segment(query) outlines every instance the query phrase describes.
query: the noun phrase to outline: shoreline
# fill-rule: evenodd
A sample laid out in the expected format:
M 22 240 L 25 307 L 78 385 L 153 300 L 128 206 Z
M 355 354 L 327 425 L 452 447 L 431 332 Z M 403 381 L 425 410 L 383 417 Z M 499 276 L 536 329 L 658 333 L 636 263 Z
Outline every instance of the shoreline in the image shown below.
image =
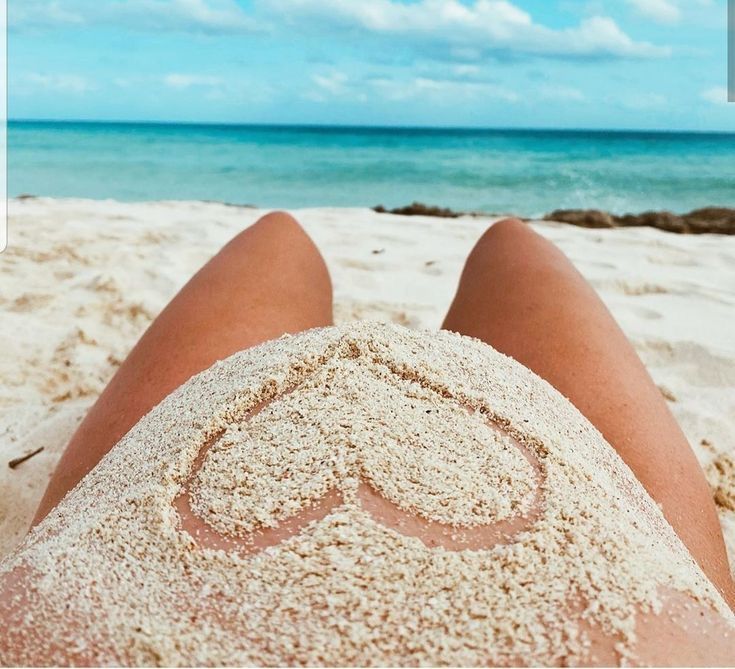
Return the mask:
M 4 287 L 0 300 L 0 424 L 0 487 L 7 492 L 0 501 L 0 556 L 23 536 L 48 478 L 74 429 L 143 331 L 188 278 L 227 241 L 266 212 L 259 209 L 193 201 L 127 203 L 108 200 L 30 198 L 9 200 L 9 246 L 0 256 Z M 534 220 L 533 229 L 559 246 L 601 296 L 645 363 L 687 437 L 709 481 L 735 569 L 735 344 L 731 336 L 735 294 L 735 236 L 667 234 L 652 228 L 587 229 L 564 223 Z M 323 253 L 334 283 L 335 321 L 376 320 L 421 328 L 438 328 L 452 298 L 466 256 L 482 233 L 498 216 L 459 217 L 449 222 L 428 216 L 381 215 L 367 208 L 321 208 L 292 210 Z M 8 464 L 43 447 L 42 451 L 11 468 Z
M 464 211 L 415 201 L 408 205 L 390 208 L 379 205 L 368 208 L 377 213 L 405 216 L 421 216 L 452 219 L 463 218 L 518 218 L 526 222 L 541 221 L 564 223 L 584 228 L 601 229 L 647 227 L 677 234 L 708 234 L 735 235 L 735 208 L 712 205 L 703 207 L 684 213 L 675 213 L 668 210 L 648 210 L 637 213 L 616 214 L 601 209 L 558 209 L 538 217 L 529 217 L 509 212 Z M 28 194 L 9 197 L 7 201 L 46 200 L 81 200 L 95 202 L 116 202 L 122 204 L 149 204 L 175 202 L 195 202 L 220 205 L 241 209 L 261 210 L 280 209 L 255 205 L 213 200 L 157 200 L 123 201 L 112 198 L 101 199 L 68 197 L 60 198 Z M 300 207 L 287 209 L 363 209 L 368 207 L 334 207 L 326 205 L 317 207 Z

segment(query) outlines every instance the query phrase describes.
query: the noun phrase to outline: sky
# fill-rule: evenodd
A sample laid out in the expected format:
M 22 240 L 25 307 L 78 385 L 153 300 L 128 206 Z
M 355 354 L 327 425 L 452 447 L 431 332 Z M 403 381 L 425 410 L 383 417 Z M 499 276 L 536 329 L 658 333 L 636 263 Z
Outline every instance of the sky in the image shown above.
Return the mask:
M 488 127 L 603 128 L 735 131 L 735 103 L 727 103 L 727 0 L 332 0 L 9 0 L 9 115 L 11 119 L 125 120 L 193 122 Z

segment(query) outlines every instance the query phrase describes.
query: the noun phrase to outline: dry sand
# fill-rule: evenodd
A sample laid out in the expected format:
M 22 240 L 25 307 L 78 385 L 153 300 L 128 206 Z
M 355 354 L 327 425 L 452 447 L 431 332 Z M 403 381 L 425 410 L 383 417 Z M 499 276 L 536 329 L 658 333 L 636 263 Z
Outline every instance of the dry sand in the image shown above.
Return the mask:
M 231 236 L 258 218 L 262 211 L 194 202 L 127 204 L 108 201 L 32 199 L 10 202 L 9 249 L 0 256 L 0 313 L 0 523 L 0 556 L 21 540 L 53 467 L 74 428 L 139 335 L 187 278 Z M 551 223 L 533 223 L 535 229 L 559 245 L 597 289 L 638 350 L 687 435 L 711 483 L 732 560 L 735 564 L 735 340 L 732 323 L 735 312 L 735 238 L 710 235 L 681 236 L 650 229 L 591 230 Z M 337 322 L 371 318 L 417 327 L 437 328 L 454 291 L 464 257 L 491 219 L 434 219 L 380 215 L 364 209 L 323 209 L 294 212 L 324 252 L 334 280 Z M 11 470 L 6 463 L 42 447 L 43 451 Z

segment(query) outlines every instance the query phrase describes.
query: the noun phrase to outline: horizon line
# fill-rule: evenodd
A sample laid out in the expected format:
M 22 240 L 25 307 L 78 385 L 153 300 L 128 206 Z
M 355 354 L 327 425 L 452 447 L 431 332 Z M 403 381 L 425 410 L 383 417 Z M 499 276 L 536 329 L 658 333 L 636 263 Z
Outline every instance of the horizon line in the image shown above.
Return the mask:
M 606 127 L 496 126 L 402 125 L 327 123 L 256 122 L 210 121 L 96 119 L 13 118 L 7 118 L 7 124 L 18 123 L 58 123 L 99 125 L 104 124 L 129 125 L 156 125 L 218 127 L 256 127 L 318 129 L 371 130 L 460 131 L 469 132 L 486 131 L 555 132 L 631 133 L 684 134 L 735 134 L 735 130 L 658 128 Z

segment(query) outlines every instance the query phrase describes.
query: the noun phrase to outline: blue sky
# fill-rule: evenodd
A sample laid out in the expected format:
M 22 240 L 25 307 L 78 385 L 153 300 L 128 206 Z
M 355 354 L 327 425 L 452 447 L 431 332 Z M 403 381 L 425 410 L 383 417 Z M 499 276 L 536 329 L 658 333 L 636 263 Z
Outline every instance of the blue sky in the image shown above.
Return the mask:
M 726 0 L 305 0 L 9 0 L 9 110 L 11 118 L 140 120 L 245 123 L 289 123 L 511 127 L 683 129 L 735 131 L 735 104 L 726 104 Z

